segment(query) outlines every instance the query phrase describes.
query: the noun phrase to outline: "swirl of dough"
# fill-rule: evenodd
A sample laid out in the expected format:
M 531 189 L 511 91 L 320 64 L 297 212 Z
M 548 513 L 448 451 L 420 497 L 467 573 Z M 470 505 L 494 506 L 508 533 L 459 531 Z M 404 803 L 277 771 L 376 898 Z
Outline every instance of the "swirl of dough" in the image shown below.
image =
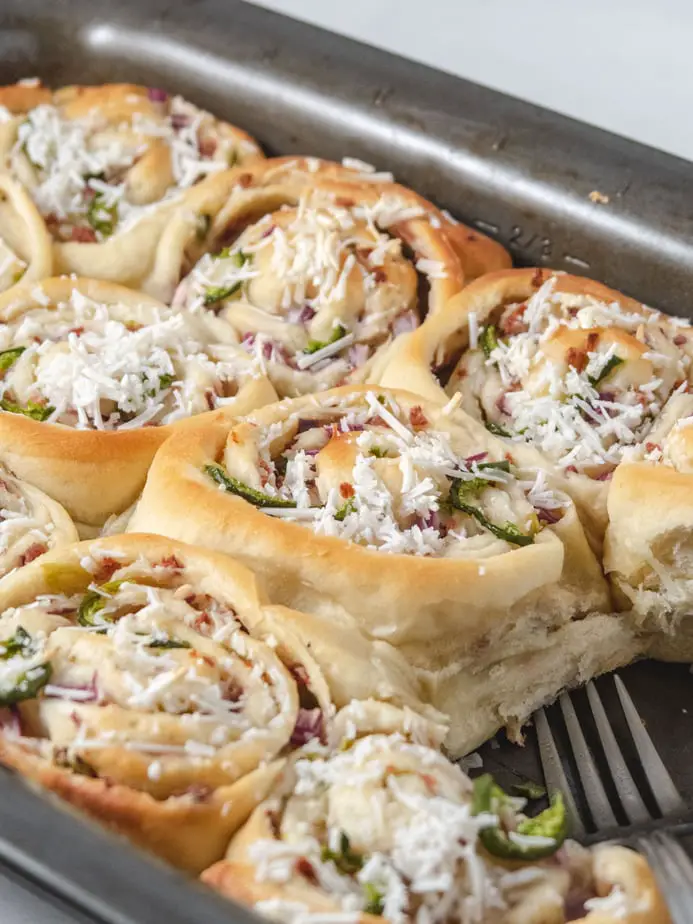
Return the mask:
M 270 384 L 228 334 L 227 328 L 211 316 L 197 317 L 168 309 L 153 299 L 111 283 L 62 277 L 18 286 L 0 298 L 0 427 L 3 459 L 18 474 L 56 498 L 80 522 L 100 526 L 110 514 L 122 512 L 137 498 L 154 452 L 174 428 L 186 425 L 193 416 L 221 408 L 224 414 L 243 413 L 277 397 Z
M 414 922 L 474 921 L 478 924 L 541 924 L 546 921 L 663 922 L 664 903 L 646 863 L 634 852 L 620 847 L 589 851 L 570 841 L 547 859 L 504 864 L 483 848 L 479 833 L 499 819 L 475 811 L 473 783 L 439 753 L 399 735 L 372 735 L 344 742 L 338 751 L 312 747 L 293 756 L 269 798 L 256 809 L 246 824 L 232 839 L 225 858 L 204 873 L 202 879 L 225 895 L 240 901 L 275 920 L 292 924 L 311 915 L 351 914 L 356 922 Z M 504 823 L 516 827 L 523 799 L 504 806 Z
M 315 661 L 291 631 L 291 614 L 271 622 L 272 634 L 266 637 L 260 629 L 269 619 L 252 575 L 229 559 L 152 536 L 140 535 L 85 542 L 48 554 L 7 577 L 0 592 L 0 701 L 2 708 L 0 759 L 179 865 L 192 870 L 202 869 L 214 853 L 221 856 L 229 835 L 263 794 L 277 767 L 276 760 L 290 748 L 326 735 L 331 710 L 329 693 Z
M 256 143 L 243 131 L 217 119 L 178 96 L 171 97 L 163 91 L 126 84 L 96 86 L 67 86 L 53 92 L 41 86 L 29 87 L 17 85 L 0 88 L 0 160 L 10 175 L 25 187 L 38 208 L 53 239 L 55 269 L 136 286 L 143 286 L 156 256 L 160 236 L 173 213 L 184 204 L 193 187 L 235 164 L 250 163 L 263 157 Z
M 244 562 L 258 574 L 272 599 L 301 611 L 354 620 L 363 634 L 394 645 L 420 673 L 433 706 L 453 716 L 448 747 L 461 751 L 485 739 L 503 715 L 514 729 L 535 703 L 582 671 L 597 671 L 632 658 L 638 647 L 623 621 L 606 615 L 611 609 L 607 586 L 568 496 L 554 490 L 546 473 L 519 468 L 501 442 L 451 404 L 443 406 L 404 392 L 353 386 L 275 404 L 232 424 L 211 420 L 181 440 L 174 435 L 157 455 L 129 529 L 151 531 L 222 550 Z M 169 495 L 184 499 L 180 512 L 165 501 Z

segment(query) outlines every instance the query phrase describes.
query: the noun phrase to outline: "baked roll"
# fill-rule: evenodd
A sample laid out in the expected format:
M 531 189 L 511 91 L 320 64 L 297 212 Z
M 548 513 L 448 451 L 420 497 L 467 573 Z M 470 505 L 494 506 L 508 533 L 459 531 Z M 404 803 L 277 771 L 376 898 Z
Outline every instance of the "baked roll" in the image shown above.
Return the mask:
M 63 277 L 17 286 L 0 297 L 0 457 L 18 476 L 34 484 L 63 505 L 77 522 L 95 526 L 128 507 L 140 492 L 151 457 L 173 429 L 187 423 L 190 417 L 223 406 L 225 414 L 244 413 L 277 397 L 270 385 L 212 316 L 194 317 L 171 311 L 153 299 L 111 283 Z
M 51 276 L 53 269 L 52 241 L 42 218 L 27 192 L 21 185 L 6 175 L 0 174 L 0 292 L 4 292 L 19 282 L 35 281 Z
M 0 761 L 180 867 L 197 873 L 222 855 L 231 834 L 264 795 L 284 753 L 316 736 L 325 738 L 332 708 L 326 683 L 313 657 L 292 632 L 290 610 L 277 619 L 265 610 L 253 576 L 228 558 L 153 536 L 132 536 L 79 543 L 49 554 L 6 577 L 0 586 Z
M 0 578 L 15 569 L 26 565 L 50 550 L 62 547 L 78 540 L 77 530 L 64 508 L 35 487 L 17 478 L 4 466 L 0 464 Z
M 606 533 L 604 566 L 614 586 L 617 604 L 629 614 L 638 630 L 644 633 L 649 642 L 648 652 L 654 657 L 687 662 L 693 660 L 693 568 L 691 554 L 693 531 L 693 506 L 691 499 L 693 480 L 693 394 L 682 394 L 670 403 L 649 435 L 647 448 L 641 447 L 640 460 L 620 465 L 614 474 L 608 497 L 609 526 Z
M 452 238 L 456 226 L 422 198 L 395 183 L 367 182 L 371 176 L 319 160 L 270 160 L 220 176 L 215 183 L 199 191 L 187 214 L 181 214 L 168 230 L 166 241 L 170 265 L 162 266 L 160 297 L 166 297 L 165 277 L 175 271 L 175 255 L 186 245 L 184 261 L 194 263 L 177 288 L 172 304 L 197 312 L 210 312 L 228 323 L 242 348 L 259 360 L 281 396 L 294 396 L 327 389 L 341 383 L 374 379 L 391 342 L 404 332 L 414 329 L 428 312 L 438 312 L 465 284 L 463 262 Z M 207 239 L 200 243 L 193 227 L 205 215 L 211 223 Z
M 521 815 L 524 800 L 510 799 L 485 776 L 472 783 L 461 770 L 436 751 L 408 741 L 401 735 L 375 735 L 344 743 L 336 752 L 312 746 L 292 757 L 272 793 L 232 839 L 225 858 L 204 873 L 202 879 L 223 894 L 246 904 L 273 920 L 293 924 L 312 914 L 365 922 L 475 921 L 479 924 L 561 924 L 566 921 L 665 924 L 669 918 L 651 872 L 640 855 L 619 846 L 589 851 L 572 842 L 562 843 L 565 836 L 563 810 L 559 799 L 546 813 L 530 820 Z M 500 828 L 500 813 L 511 834 Z
M 568 496 L 553 491 L 543 471 L 518 471 L 505 446 L 462 412 L 404 393 L 357 385 L 269 406 L 233 426 L 217 414 L 183 437 L 172 437 L 157 454 L 129 529 L 157 532 L 230 553 L 256 571 L 272 600 L 335 620 L 352 619 L 367 636 L 392 643 L 418 671 L 432 704 L 453 718 L 447 746 L 457 754 L 474 746 L 507 722 L 514 727 L 564 686 L 631 659 L 638 650 L 632 634 L 619 619 L 604 615 L 612 609 L 607 586 Z
M 243 131 L 217 119 L 178 96 L 171 97 L 161 90 L 122 84 L 95 86 L 67 86 L 53 92 L 42 86 L 15 85 L 0 88 L 0 165 L 27 189 L 43 218 L 52 238 L 56 272 L 71 272 L 146 289 L 164 227 L 176 209 L 182 206 L 194 185 L 235 164 L 248 163 L 263 157 L 256 142 Z
M 404 387 L 431 397 L 461 393 L 462 407 L 496 434 L 536 450 L 536 464 L 548 464 L 576 503 L 596 549 L 600 548 L 606 526 L 606 495 L 615 468 L 650 442 L 649 434 L 668 400 L 688 387 L 693 341 L 693 329 L 686 320 L 665 316 L 595 282 L 542 269 L 524 269 L 492 274 L 469 287 L 444 313 L 432 318 L 420 331 L 402 343 L 380 381 L 385 384 Z

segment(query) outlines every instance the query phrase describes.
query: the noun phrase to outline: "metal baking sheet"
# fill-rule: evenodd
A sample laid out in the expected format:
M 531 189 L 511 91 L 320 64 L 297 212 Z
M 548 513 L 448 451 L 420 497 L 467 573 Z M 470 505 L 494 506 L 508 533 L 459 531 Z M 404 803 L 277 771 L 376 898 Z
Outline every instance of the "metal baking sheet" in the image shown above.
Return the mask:
M 4 0 L 0 1 L 0 83 L 35 75 L 50 84 L 132 81 L 176 91 L 255 134 L 270 153 L 318 155 L 338 160 L 347 154 L 373 162 L 469 223 L 503 241 L 519 264 L 540 264 L 592 276 L 664 310 L 693 317 L 693 220 L 693 170 L 686 162 L 459 79 L 233 0 Z M 252 914 L 219 899 L 25 786 L 21 781 L 0 770 L 0 875 L 10 876 L 72 913 L 73 918 L 115 924 L 252 922 Z M 621 672 L 677 785 L 693 807 L 693 680 L 687 666 L 642 662 Z M 535 738 L 530 727 L 524 749 L 508 743 L 502 735 L 481 749 L 484 765 L 507 786 L 520 775 L 540 780 Z M 613 720 L 624 725 L 610 678 L 598 681 Z M 683 837 L 693 832 L 693 818 L 683 817 L 677 828 Z M 557 707 L 548 710 L 560 741 L 562 732 Z M 593 190 L 609 198 L 607 203 L 592 202 Z

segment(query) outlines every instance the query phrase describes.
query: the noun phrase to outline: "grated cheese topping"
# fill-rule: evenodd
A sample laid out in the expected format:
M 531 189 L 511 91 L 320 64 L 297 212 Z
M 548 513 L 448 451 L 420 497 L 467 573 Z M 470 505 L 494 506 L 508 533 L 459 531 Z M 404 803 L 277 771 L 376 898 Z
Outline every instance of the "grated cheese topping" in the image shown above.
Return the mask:
M 153 792 L 161 799 L 194 786 L 213 787 L 233 780 L 288 745 L 300 715 L 296 682 L 272 648 L 250 637 L 235 611 L 226 603 L 198 591 L 185 581 L 184 568 L 173 555 L 156 562 L 139 559 L 120 563 L 108 556 L 89 562 L 94 578 L 82 593 L 44 595 L 27 604 L 6 610 L 0 617 L 0 645 L 16 639 L 28 640 L 19 656 L 0 659 L 0 690 L 13 689 L 27 671 L 51 670 L 46 682 L 19 701 L 32 699 L 40 717 L 40 753 L 69 767 L 85 761 L 92 771 L 119 782 L 120 749 L 139 755 L 136 762 L 128 761 L 123 782 Z
M 597 478 L 605 478 L 630 450 L 645 439 L 667 400 L 690 376 L 690 327 L 643 308 L 641 312 L 627 311 L 616 303 L 608 304 L 591 296 L 556 292 L 556 277 L 550 278 L 525 303 L 507 305 L 498 319 L 489 319 L 480 332 L 470 317 L 470 348 L 452 374 L 447 389 L 450 394 L 460 390 L 466 395 L 465 407 L 519 441 L 529 441 L 565 469 L 573 469 Z
M 285 206 L 247 227 L 231 246 L 214 255 L 204 255 L 181 285 L 174 301 L 197 313 L 212 310 L 232 325 L 243 348 L 261 361 L 280 394 L 293 396 L 326 388 L 365 375 L 375 355 L 400 334 L 414 329 L 419 323 L 417 271 L 433 279 L 444 277 L 444 266 L 437 261 L 420 259 L 414 267 L 403 253 L 401 241 L 385 232 L 391 220 L 401 220 L 402 202 L 386 200 L 384 207 L 344 206 L 308 191 L 294 207 Z
M 156 309 L 146 304 L 105 304 L 94 301 L 75 288 L 67 301 L 53 305 L 39 285 L 32 293 L 35 305 L 0 327 L 0 350 L 16 350 L 18 354 L 7 370 L 0 384 L 0 408 L 81 429 L 123 430 L 142 426 L 163 425 L 222 405 L 235 395 L 242 382 L 259 373 L 255 364 L 232 343 L 217 342 L 217 335 L 230 339 L 226 331 L 208 319 L 166 309 Z
M 261 506 L 266 514 L 302 524 L 319 535 L 343 539 L 384 553 L 444 557 L 482 557 L 507 551 L 516 545 L 531 544 L 543 527 L 542 516 L 550 523 L 560 518 L 567 499 L 552 494 L 542 472 L 521 481 L 505 459 L 494 462 L 490 454 L 475 447 L 460 451 L 453 424 L 448 431 L 433 426 L 420 406 L 402 407 L 389 396 L 368 392 L 336 407 L 329 399 L 255 434 L 254 458 L 250 458 L 231 440 L 224 461 L 228 474 L 264 494 L 295 506 Z M 461 496 L 466 508 L 452 501 Z M 249 473 L 257 472 L 255 480 L 249 481 Z M 557 513 L 546 518 L 549 509 Z
M 28 189 L 57 239 L 87 242 L 102 241 L 117 231 L 131 226 L 159 204 L 174 201 L 184 191 L 209 174 L 225 169 L 258 150 L 245 137 L 180 97 L 175 97 L 147 107 L 147 114 L 136 108 L 144 101 L 135 95 L 131 117 L 119 124 L 110 123 L 96 107 L 83 118 L 67 118 L 58 106 L 42 104 L 30 110 L 23 119 L 17 118 L 17 139 L 9 158 L 10 168 Z M 141 192 L 143 161 L 154 144 L 165 144 L 170 158 L 171 180 L 161 192 Z M 145 185 L 159 190 L 162 165 L 155 157 L 144 178 Z M 137 170 L 137 184 L 130 181 Z M 133 194 L 133 185 L 139 190 Z
M 530 899 L 529 893 L 536 889 L 538 895 L 555 882 L 551 862 L 536 862 L 513 872 L 494 862 L 480 846 L 479 831 L 498 823 L 498 817 L 489 813 L 472 814 L 472 782 L 439 752 L 407 741 L 402 735 L 369 735 L 333 752 L 311 746 L 309 755 L 295 758 L 281 788 L 266 806 L 273 823 L 274 837 L 257 840 L 246 849 L 258 881 L 284 885 L 303 880 L 306 905 L 276 899 L 256 905 L 256 909 L 279 921 L 296 922 L 338 921 L 365 910 L 395 924 L 433 924 L 454 921 L 464 924 L 490 924 Z M 588 886 L 594 890 L 590 855 L 583 849 L 571 844 L 572 858 L 566 856 L 564 865 L 569 881 L 578 862 L 587 870 Z M 321 900 L 320 911 L 309 912 L 310 891 L 329 897 L 330 905 Z M 571 883 L 562 877 L 555 898 L 565 902 Z

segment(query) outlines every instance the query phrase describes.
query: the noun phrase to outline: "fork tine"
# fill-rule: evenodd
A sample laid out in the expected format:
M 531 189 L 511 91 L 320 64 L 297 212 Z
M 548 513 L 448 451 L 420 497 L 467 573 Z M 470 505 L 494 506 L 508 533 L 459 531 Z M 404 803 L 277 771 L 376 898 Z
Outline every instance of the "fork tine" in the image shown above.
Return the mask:
M 576 763 L 585 794 L 595 825 L 599 828 L 616 827 L 618 823 L 610 804 L 577 718 L 572 701 L 568 693 L 563 693 L 559 699 L 575 758 Z
M 540 708 L 535 714 L 535 722 L 539 746 L 540 758 L 546 787 L 550 794 L 560 792 L 563 796 L 571 832 L 574 837 L 584 837 L 586 832 L 571 791 L 544 709 Z
M 680 844 L 670 835 L 665 832 L 657 832 L 649 838 L 639 838 L 635 846 L 646 858 L 651 867 L 669 909 L 674 924 L 691 924 L 692 918 L 690 906 L 690 891 L 693 880 L 693 865 Z
M 587 695 L 599 734 L 601 743 L 622 805 L 630 822 L 635 823 L 649 820 L 650 814 L 643 801 L 632 777 L 615 737 L 598 692 L 591 680 L 587 685 Z
M 652 741 L 622 680 L 616 673 L 614 677 L 616 687 L 625 716 L 636 746 L 647 778 L 657 803 L 663 815 L 685 811 L 685 805 Z

